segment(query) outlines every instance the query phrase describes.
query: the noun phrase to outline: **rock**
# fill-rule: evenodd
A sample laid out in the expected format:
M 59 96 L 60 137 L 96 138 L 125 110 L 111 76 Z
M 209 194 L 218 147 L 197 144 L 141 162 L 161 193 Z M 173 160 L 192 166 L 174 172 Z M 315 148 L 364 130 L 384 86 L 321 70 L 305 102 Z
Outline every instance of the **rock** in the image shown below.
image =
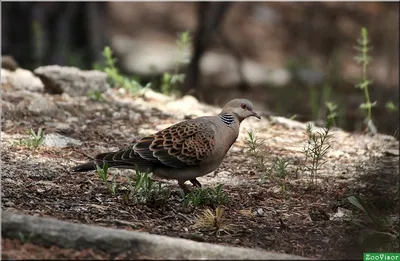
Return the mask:
M 226 170 L 222 171 L 221 171 L 215 174 L 216 177 L 218 175 L 220 177 L 229 176 L 233 175 L 228 171 L 224 171 Z
M 144 97 L 147 99 L 163 102 L 168 102 L 173 101 L 172 97 L 170 97 L 158 92 L 156 92 L 150 89 L 149 89 L 144 92 Z
M 342 221 L 343 220 L 349 220 L 351 219 L 353 215 L 352 211 L 344 208 L 338 207 L 337 212 L 330 217 L 330 220 Z
M 56 65 L 49 66 L 43 66 L 35 69 L 34 73 L 41 79 L 44 85 L 44 90 L 51 94 L 61 94 L 65 92 L 71 96 L 86 96 L 90 91 L 94 91 L 105 92 L 109 87 L 107 81 L 107 77 L 106 73 L 94 70 L 84 71 L 74 67 L 63 67 Z
M 1 71 L 1 83 L 3 84 L 7 84 L 11 85 L 11 88 L 17 90 L 25 90 L 33 92 L 43 92 L 44 90 L 44 86 L 41 80 L 32 73 L 31 71 L 19 68 L 14 71 L 10 71 L 2 68 Z
M 18 69 L 19 67 L 18 63 L 15 60 L 12 56 L 6 55 L 1 57 L 1 68 L 3 68 L 10 71 L 14 71 Z
M 25 95 L 23 100 L 18 103 L 15 109 L 23 113 L 29 112 L 37 116 L 44 116 L 61 119 L 65 119 L 65 112 L 59 108 L 56 104 L 45 96 L 39 95 L 40 94 L 30 93 L 32 94 Z
M 62 148 L 72 146 L 78 146 L 82 144 L 82 142 L 78 140 L 71 138 L 55 133 L 50 133 L 52 134 L 46 134 L 43 140 L 42 145 L 42 146 L 53 147 L 58 147 Z
M 264 212 L 262 208 L 258 208 L 253 214 L 257 216 L 264 216 Z

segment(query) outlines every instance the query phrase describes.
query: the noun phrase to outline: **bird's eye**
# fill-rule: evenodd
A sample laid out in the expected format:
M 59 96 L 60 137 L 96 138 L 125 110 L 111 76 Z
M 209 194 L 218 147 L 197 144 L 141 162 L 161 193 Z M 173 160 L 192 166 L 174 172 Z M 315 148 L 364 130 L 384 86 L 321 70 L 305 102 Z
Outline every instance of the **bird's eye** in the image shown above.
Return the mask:
M 247 109 L 247 105 L 243 103 L 241 105 L 242 110 L 243 109 Z

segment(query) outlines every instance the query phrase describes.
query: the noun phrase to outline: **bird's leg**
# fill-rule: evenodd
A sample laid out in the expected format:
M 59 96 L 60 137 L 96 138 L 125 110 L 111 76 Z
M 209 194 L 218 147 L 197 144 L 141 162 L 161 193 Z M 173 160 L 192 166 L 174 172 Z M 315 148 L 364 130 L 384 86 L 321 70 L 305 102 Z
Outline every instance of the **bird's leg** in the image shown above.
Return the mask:
M 200 182 L 195 178 L 190 180 L 189 180 L 192 184 L 194 186 L 201 188 L 202 186 Z
M 178 181 L 178 184 L 183 191 L 184 191 L 185 195 L 191 192 L 190 191 L 190 190 L 185 183 L 185 181 Z

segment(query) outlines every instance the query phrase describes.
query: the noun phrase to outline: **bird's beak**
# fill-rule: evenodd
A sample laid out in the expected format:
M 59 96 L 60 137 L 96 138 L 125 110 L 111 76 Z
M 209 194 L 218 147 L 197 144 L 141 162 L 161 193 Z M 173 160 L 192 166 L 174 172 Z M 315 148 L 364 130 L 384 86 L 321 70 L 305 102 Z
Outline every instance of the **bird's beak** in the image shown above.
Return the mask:
M 260 121 L 261 119 L 261 118 L 256 112 L 252 112 L 251 116 L 253 116 L 259 119 Z

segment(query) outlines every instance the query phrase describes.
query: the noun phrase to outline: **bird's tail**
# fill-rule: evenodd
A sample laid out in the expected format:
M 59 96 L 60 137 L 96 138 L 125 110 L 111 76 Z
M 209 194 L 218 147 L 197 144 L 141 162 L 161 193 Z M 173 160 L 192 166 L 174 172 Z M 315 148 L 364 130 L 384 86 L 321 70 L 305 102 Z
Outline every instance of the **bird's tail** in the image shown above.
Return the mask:
M 129 149 L 124 149 L 119 151 L 103 153 L 96 155 L 94 160 L 73 167 L 70 169 L 74 172 L 84 172 L 92 170 L 96 170 L 98 165 L 102 169 L 105 162 L 107 164 L 109 168 L 117 168 L 134 169 L 138 168 L 141 171 L 151 170 L 152 164 L 139 156 L 139 155 L 133 152 L 131 148 L 127 148 Z

